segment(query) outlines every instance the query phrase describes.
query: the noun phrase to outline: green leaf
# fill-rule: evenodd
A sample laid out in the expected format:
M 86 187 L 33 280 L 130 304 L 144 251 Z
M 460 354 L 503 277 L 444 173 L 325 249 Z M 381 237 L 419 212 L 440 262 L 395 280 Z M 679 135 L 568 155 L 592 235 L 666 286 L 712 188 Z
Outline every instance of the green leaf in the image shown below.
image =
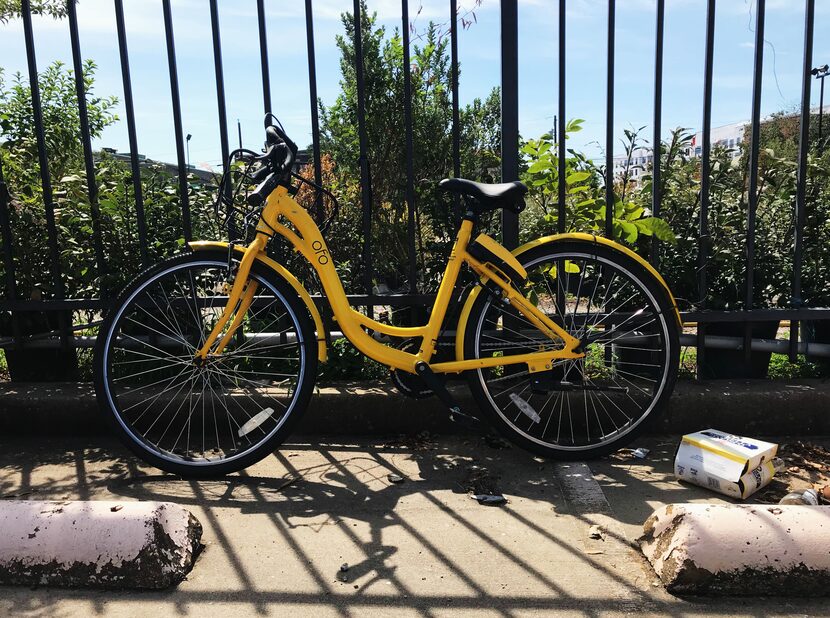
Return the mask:
M 655 217 L 646 217 L 633 222 L 641 232 L 646 235 L 653 235 L 661 241 L 672 243 L 676 243 L 676 238 L 669 225 L 662 219 Z
M 622 220 L 617 220 L 622 232 L 623 238 L 626 242 L 631 243 L 636 242 L 638 235 L 638 230 L 637 226 L 632 223 Z
M 550 168 L 550 163 L 549 159 L 537 159 L 528 169 L 528 173 L 536 173 Z
M 590 178 L 591 174 L 585 171 L 579 171 L 572 173 L 566 177 L 566 181 L 568 185 L 572 185 L 581 182 Z
M 644 212 L 644 208 L 637 206 L 634 204 L 629 204 L 629 207 L 634 207 L 626 213 L 626 216 L 629 221 L 638 219 L 642 216 Z

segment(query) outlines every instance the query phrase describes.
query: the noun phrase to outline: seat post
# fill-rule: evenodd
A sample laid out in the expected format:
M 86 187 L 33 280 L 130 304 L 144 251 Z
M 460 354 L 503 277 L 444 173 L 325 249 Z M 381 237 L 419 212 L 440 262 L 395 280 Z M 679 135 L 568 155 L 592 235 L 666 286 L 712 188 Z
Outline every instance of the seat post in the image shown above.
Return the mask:
M 463 205 L 462 221 L 472 221 L 474 226 L 478 225 L 480 215 L 482 210 L 482 206 L 480 202 L 473 197 L 468 195 L 462 195 Z

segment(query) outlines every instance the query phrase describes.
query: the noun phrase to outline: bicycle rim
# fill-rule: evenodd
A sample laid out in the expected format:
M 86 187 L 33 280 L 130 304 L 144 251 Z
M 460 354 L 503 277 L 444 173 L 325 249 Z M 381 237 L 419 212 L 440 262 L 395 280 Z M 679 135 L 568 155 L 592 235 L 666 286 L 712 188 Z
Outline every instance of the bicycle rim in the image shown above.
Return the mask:
M 168 266 L 144 280 L 122 303 L 106 332 L 102 364 L 107 401 L 120 428 L 137 447 L 164 461 L 193 468 L 223 465 L 242 459 L 273 438 L 295 410 L 307 370 L 307 354 L 300 320 L 288 300 L 273 283 L 252 271 L 251 278 L 259 284 L 255 298 L 242 323 L 221 355 L 200 366 L 192 361 L 225 307 L 226 297 L 227 262 L 202 258 Z
M 672 341 L 667 316 L 650 287 L 639 274 L 620 261 L 590 252 L 567 251 L 540 256 L 527 262 L 528 279 L 523 291 L 541 309 L 568 332 L 586 342 L 584 359 L 554 361 L 551 370 L 530 374 L 524 364 L 476 370 L 474 376 L 487 404 L 508 431 L 543 449 L 577 453 L 612 443 L 618 444 L 645 421 L 660 402 L 670 376 Z M 513 308 L 487 299 L 475 325 L 474 357 L 507 355 L 562 348 L 561 343 L 548 339 Z

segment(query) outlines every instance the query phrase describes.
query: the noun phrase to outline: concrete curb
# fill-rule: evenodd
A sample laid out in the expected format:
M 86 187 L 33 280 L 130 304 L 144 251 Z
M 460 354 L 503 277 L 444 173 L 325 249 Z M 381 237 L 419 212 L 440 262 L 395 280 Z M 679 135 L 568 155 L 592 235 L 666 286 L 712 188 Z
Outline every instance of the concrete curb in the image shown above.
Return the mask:
M 640 540 L 642 551 L 667 589 L 676 593 L 753 596 L 830 596 L 830 507 L 814 506 L 723 505 L 707 504 L 673 504 L 659 509 L 644 523 L 644 535 Z
M 180 582 L 191 569 L 200 544 L 202 528 L 197 519 L 183 507 L 166 502 L 50 501 L 1 501 L 0 509 L 0 584 L 66 586 L 75 587 L 162 589 Z
M 786 382 L 764 380 L 691 382 L 682 380 L 677 384 L 667 412 L 652 428 L 656 433 L 685 433 L 709 426 L 744 435 L 779 435 L 830 434 L 830 381 L 817 379 Z M 414 400 L 401 395 L 387 382 L 343 383 L 320 388 L 312 398 L 310 407 L 297 430 L 302 433 L 349 434 L 384 434 L 409 433 L 427 430 L 438 433 L 456 433 L 463 430 L 448 420 L 446 409 L 437 399 Z M 92 383 L 0 383 L 0 432 L 47 434 L 99 433 L 109 431 L 98 412 Z M 451 388 L 463 409 L 475 411 L 476 407 L 466 386 L 460 384 Z

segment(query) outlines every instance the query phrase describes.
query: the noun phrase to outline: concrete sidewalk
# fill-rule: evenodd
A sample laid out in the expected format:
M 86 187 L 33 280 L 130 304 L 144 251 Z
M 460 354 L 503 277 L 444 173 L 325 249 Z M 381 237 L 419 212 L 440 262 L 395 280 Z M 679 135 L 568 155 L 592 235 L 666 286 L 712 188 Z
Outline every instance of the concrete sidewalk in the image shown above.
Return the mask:
M 394 440 L 342 438 L 334 444 L 301 437 L 245 473 L 216 481 L 188 482 L 143 466 L 110 438 L 19 438 L 4 441 L 0 456 L 0 498 L 51 499 L 167 500 L 186 506 L 203 522 L 206 547 L 188 580 L 168 592 L 126 593 L 58 589 L 0 588 L 0 615 L 57 616 L 241 616 L 245 615 L 384 616 L 546 616 L 556 614 L 588 616 L 642 613 L 661 615 L 699 615 L 828 614 L 827 601 L 763 599 L 684 600 L 665 593 L 646 564 L 629 545 L 652 510 L 668 502 L 725 502 L 712 493 L 673 482 L 670 473 L 675 438 L 648 438 L 635 444 L 653 449 L 647 460 L 552 464 L 514 448 L 493 448 L 478 436 L 435 437 L 423 436 Z M 469 497 L 469 491 L 502 491 L 510 501 L 505 507 L 483 507 Z M 606 540 L 588 538 L 588 528 L 597 522 L 607 529 Z M 393 471 L 405 479 L 395 485 L 386 478 Z M 338 577 L 339 567 L 346 562 L 349 568 Z

